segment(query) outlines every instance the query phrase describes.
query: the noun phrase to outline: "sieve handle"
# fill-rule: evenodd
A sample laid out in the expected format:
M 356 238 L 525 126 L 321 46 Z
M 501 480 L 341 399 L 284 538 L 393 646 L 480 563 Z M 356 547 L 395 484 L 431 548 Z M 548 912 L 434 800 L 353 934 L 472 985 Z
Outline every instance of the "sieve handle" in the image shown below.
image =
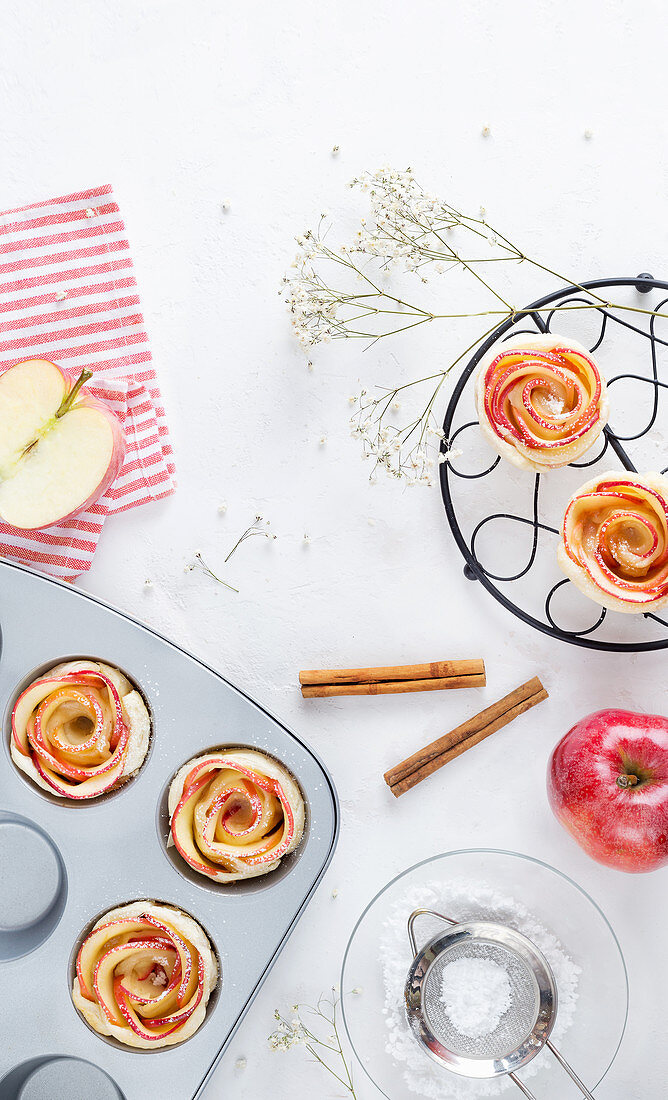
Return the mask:
M 596 1100 L 558 1050 L 548 1039 L 546 1045 L 560 1064 L 580 1090 L 583 1096 L 591 1100 Z M 509 1076 L 524 1095 L 530 1100 L 536 1100 L 534 1095 L 513 1072 Z
M 419 916 L 427 915 L 435 917 L 450 925 L 456 925 L 458 922 L 442 914 L 430 909 L 422 908 L 418 908 L 412 912 L 408 919 L 407 925 L 409 941 L 414 955 L 417 955 L 418 949 L 414 932 L 414 922 Z
M 528 1100 L 536 1100 L 535 1096 L 523 1083 L 513 1072 L 508 1074 L 509 1077 L 516 1085 Z
M 580 1090 L 583 1096 L 590 1100 L 594 1100 L 593 1096 L 576 1074 L 555 1046 L 554 1046 L 548 1038 L 546 1045 L 560 1064 Z

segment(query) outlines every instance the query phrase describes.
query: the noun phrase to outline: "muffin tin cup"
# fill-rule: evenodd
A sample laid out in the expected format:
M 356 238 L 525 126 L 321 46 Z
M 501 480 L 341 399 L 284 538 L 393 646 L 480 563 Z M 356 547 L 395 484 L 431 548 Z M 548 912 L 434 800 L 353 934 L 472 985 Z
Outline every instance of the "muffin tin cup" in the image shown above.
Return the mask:
M 218 881 L 196 870 L 181 855 L 171 837 L 171 820 L 169 812 L 169 794 L 172 783 L 176 775 L 186 763 L 195 762 L 195 757 L 183 759 L 165 783 L 158 802 L 156 816 L 156 825 L 159 841 L 165 855 L 176 871 L 195 886 L 221 893 L 231 892 L 253 894 L 269 889 L 291 873 L 306 847 L 310 830 L 310 809 L 308 800 L 302 790 L 305 809 L 305 820 L 302 840 L 299 845 L 280 860 L 279 866 L 267 874 L 227 883 Z M 250 745 L 231 742 L 208 746 L 199 753 L 198 757 L 215 754 L 233 753 L 255 747 Z M 283 762 L 274 756 L 278 764 Z
M 121 795 L 141 773 L 150 757 L 154 740 L 153 734 L 155 721 L 150 701 L 143 686 L 118 663 L 114 666 L 122 672 L 141 696 L 147 709 L 151 725 L 147 750 L 140 766 L 132 775 L 122 778 L 110 789 L 92 798 L 76 799 L 63 796 L 45 786 L 38 783 L 27 773 L 14 764 L 15 771 L 27 786 L 54 804 L 74 809 L 104 802 Z M 99 657 L 79 652 L 74 652 L 54 657 L 29 671 L 24 675 L 7 702 L 4 717 L 4 738 L 8 754 L 11 761 L 12 723 L 12 712 L 17 701 L 23 692 L 38 680 L 44 677 L 56 666 L 72 662 L 84 661 L 109 663 Z
M 0 811 L 0 949 L 0 962 L 22 958 L 40 946 L 51 936 L 63 913 L 67 896 L 67 877 L 64 863 L 59 851 L 45 832 L 32 821 L 16 813 Z
M 94 1064 L 81 1059 L 55 1055 L 34 1058 L 17 1066 L 0 1080 L 0 1097 L 4 1100 L 52 1100 L 55 1096 L 72 1100 L 126 1100 L 118 1086 L 107 1073 Z
M 20 958 L 15 945 L 0 960 L 0 983 L 13 994 L 0 1055 L 0 1097 L 25 1099 L 11 1084 L 31 1065 L 33 1091 L 43 1086 L 36 1071 L 52 1059 L 54 1065 L 42 1073 L 66 1073 L 61 1060 L 84 1062 L 108 1075 L 121 1100 L 143 1100 L 159 1091 L 163 1100 L 185 1100 L 199 1096 L 207 1077 L 222 1054 L 315 889 L 333 854 L 339 826 L 338 802 L 331 778 L 311 750 L 260 706 L 192 656 L 123 614 L 72 588 L 20 566 L 0 561 L 0 713 L 5 712 L 5 751 L 0 782 L 0 871 L 4 857 L 15 882 L 22 866 L 30 864 L 35 885 L 26 901 L 0 908 L 0 936 L 35 935 Z M 185 1043 L 157 1050 L 148 1058 L 107 1042 L 88 1027 L 72 1004 L 70 959 L 84 929 L 102 913 L 131 899 L 156 898 L 191 915 L 206 931 L 219 958 L 221 973 L 205 1023 Z M 122 788 L 122 796 L 91 800 L 71 811 L 65 800 L 49 798 L 19 773 L 8 754 L 7 713 L 27 674 L 54 665 L 64 654 L 86 654 L 123 669 L 144 694 L 154 721 L 151 751 L 137 777 Z M 297 779 L 307 804 L 307 831 L 291 862 L 258 881 L 253 891 L 237 887 L 208 889 L 181 873 L 166 852 L 161 800 L 173 776 L 185 761 L 225 742 L 250 746 L 277 758 Z M 31 860 L 17 858 L 11 829 L 25 847 L 35 846 Z M 3 857 L 3 828 L 9 840 Z M 51 1095 L 68 1094 L 54 1085 Z M 41 859 L 49 872 L 37 871 Z

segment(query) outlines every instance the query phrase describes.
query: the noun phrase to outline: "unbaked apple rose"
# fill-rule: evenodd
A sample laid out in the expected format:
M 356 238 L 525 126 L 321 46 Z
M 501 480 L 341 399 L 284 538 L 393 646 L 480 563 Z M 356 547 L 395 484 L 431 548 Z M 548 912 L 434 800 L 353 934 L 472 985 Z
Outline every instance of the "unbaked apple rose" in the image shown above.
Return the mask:
M 567 465 L 578 458 L 592 446 L 607 423 L 609 412 L 606 384 L 590 354 L 574 340 L 546 334 L 533 336 L 520 335 L 494 345 L 481 361 L 476 381 L 476 405 L 482 431 L 489 444 L 504 458 L 518 467 L 539 472 Z
M 206 934 L 192 917 L 175 908 L 146 901 L 138 901 L 113 909 L 100 919 L 83 942 L 78 954 L 72 992 L 74 1005 L 92 1028 L 102 1035 L 109 1035 L 129 1046 L 153 1049 L 179 1043 L 190 1037 L 202 1024 L 210 996 L 218 981 L 218 968 L 216 958 Z
M 305 816 L 304 800 L 296 781 L 283 766 L 258 750 L 232 749 L 195 758 L 182 767 L 171 784 L 169 795 L 171 838 L 184 860 L 198 872 L 220 882 L 229 882 L 267 874 L 275 869 L 282 858 L 297 847 L 303 836 Z
M 121 784 L 139 771 L 148 750 L 150 731 L 150 718 L 142 696 L 119 670 L 101 662 L 75 661 L 57 665 L 21 693 L 12 710 L 11 756 L 15 764 L 42 788 L 61 797 L 80 800 L 93 798 Z
M 559 566 L 584 594 L 604 607 L 621 612 L 634 613 L 656 610 L 668 601 L 668 479 L 658 474 L 620 474 L 614 471 L 599 476 L 586 483 L 571 499 L 566 509 L 558 553 Z

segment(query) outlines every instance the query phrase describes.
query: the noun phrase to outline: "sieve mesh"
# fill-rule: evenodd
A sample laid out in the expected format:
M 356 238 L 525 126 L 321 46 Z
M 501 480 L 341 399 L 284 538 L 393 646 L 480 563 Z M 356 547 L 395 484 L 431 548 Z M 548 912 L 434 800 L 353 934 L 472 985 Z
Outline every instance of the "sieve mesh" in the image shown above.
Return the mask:
M 538 1017 L 539 1007 L 537 984 L 528 965 L 512 950 L 484 939 L 477 938 L 461 941 L 441 951 L 432 964 L 425 978 L 422 1003 L 423 1012 L 433 1033 L 447 1050 L 458 1057 L 495 1059 L 504 1057 L 516 1050 L 530 1035 Z M 480 959 L 489 960 L 501 967 L 507 973 L 511 988 L 511 1004 L 492 1032 L 479 1038 L 472 1038 L 457 1031 L 449 1017 L 441 994 L 444 968 L 459 959 Z

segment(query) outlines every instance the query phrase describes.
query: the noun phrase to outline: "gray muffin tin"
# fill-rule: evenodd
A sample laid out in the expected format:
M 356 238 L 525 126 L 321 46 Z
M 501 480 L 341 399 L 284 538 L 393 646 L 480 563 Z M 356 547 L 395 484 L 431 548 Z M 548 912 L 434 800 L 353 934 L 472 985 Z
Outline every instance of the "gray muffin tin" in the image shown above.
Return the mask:
M 0 700 L 2 705 L 4 756 L 0 762 L 0 961 L 2 1040 L 0 1047 L 0 1100 L 51 1100 L 55 1097 L 182 1100 L 199 1095 L 314 891 L 332 857 L 339 828 L 338 799 L 330 776 L 312 751 L 264 709 L 194 657 L 131 618 L 68 585 L 0 559 Z M 75 1010 L 70 996 L 75 955 L 84 933 L 108 908 L 145 897 L 177 906 L 192 915 L 205 929 L 218 956 L 221 972 L 205 1021 L 195 1035 L 180 1045 L 147 1052 L 130 1049 L 94 1033 Z M 58 661 L 94 657 L 121 668 L 142 692 L 153 715 L 150 752 L 139 774 L 117 791 L 77 805 L 42 791 L 16 768 L 9 755 L 11 709 L 19 691 Z M 175 771 L 190 758 L 221 745 L 249 745 L 277 757 L 297 778 L 308 805 L 303 843 L 270 875 L 224 887 L 195 874 L 166 843 L 168 832 L 166 793 Z

